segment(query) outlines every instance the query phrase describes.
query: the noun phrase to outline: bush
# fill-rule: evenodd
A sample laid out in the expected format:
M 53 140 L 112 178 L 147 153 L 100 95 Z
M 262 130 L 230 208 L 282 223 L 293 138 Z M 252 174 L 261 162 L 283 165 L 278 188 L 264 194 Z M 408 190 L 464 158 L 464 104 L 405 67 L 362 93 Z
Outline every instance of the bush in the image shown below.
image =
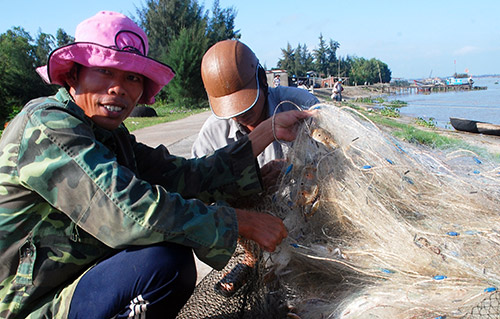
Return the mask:
M 389 107 L 385 107 L 380 111 L 381 115 L 383 115 L 389 117 L 395 118 L 399 118 L 400 116 L 400 110 L 397 108 Z
M 418 118 L 417 118 L 415 122 L 417 125 L 429 128 L 434 128 L 436 127 L 436 123 L 434 118 L 429 118 L 429 120 L 426 120 L 420 117 Z

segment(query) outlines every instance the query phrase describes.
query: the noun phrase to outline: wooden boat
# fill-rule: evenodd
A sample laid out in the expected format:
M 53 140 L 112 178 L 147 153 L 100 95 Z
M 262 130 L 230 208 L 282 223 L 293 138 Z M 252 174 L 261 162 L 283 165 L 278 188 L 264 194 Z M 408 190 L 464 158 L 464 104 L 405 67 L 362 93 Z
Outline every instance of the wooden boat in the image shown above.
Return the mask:
M 474 133 L 480 133 L 489 135 L 493 135 L 500 136 L 500 125 L 484 122 L 466 119 L 450 117 L 450 123 L 456 130 Z

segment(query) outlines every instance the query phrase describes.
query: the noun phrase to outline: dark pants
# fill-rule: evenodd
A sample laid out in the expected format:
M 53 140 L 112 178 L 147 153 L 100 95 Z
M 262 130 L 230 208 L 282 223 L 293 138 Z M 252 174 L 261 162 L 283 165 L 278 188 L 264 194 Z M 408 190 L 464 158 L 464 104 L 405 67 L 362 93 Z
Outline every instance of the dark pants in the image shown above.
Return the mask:
M 196 281 L 196 269 L 191 249 L 180 245 L 163 243 L 157 245 L 128 248 L 105 260 L 96 265 L 83 276 L 77 286 L 72 299 L 68 318 L 102 319 L 117 316 L 117 318 L 174 318 L 193 292 Z M 130 314 L 134 310 L 134 314 Z

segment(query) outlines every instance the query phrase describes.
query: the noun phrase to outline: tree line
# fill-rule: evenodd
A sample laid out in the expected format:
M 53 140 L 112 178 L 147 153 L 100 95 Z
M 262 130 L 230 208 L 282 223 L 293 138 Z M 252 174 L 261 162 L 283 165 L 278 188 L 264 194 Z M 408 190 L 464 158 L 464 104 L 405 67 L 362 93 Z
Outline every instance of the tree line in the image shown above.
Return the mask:
M 318 47 L 310 52 L 307 45 L 299 43 L 295 49 L 288 42 L 286 48 L 281 49 L 282 55 L 277 64 L 278 68 L 287 70 L 288 77 L 305 77 L 312 72 L 323 78 L 332 76 L 334 77 L 347 78 L 349 84 L 353 85 L 369 83 L 387 83 L 391 81 L 391 72 L 386 63 L 374 58 L 369 59 L 353 56 L 337 57 L 337 51 L 340 47 L 340 43 L 332 39 L 326 41 L 320 33 Z
M 191 107 L 204 107 L 208 105 L 207 99 L 201 78 L 201 60 L 206 50 L 218 41 L 229 39 L 241 39 L 241 32 L 235 29 L 235 19 L 237 12 L 234 7 L 221 8 L 218 0 L 214 1 L 212 8 L 207 10 L 195 0 L 145 0 L 142 7 L 136 8 L 136 16 L 130 16 L 147 32 L 150 50 L 149 56 L 171 66 L 176 71 L 176 77 L 156 96 L 160 103 L 171 103 L 177 106 Z M 62 29 L 58 29 L 55 36 L 39 31 L 35 38 L 18 25 L 0 35 L 0 100 L 4 103 L 0 109 L 0 128 L 19 111 L 24 104 L 33 98 L 55 94 L 57 87 L 45 84 L 35 71 L 35 68 L 46 64 L 50 52 L 56 48 L 73 42 L 74 38 Z M 299 45 L 294 49 L 288 44 L 287 48 L 282 50 L 283 58 L 279 60 L 278 67 L 287 69 L 291 74 L 302 75 L 312 69 L 322 75 L 334 75 L 339 74 L 359 83 L 390 82 L 390 72 L 386 64 L 374 59 L 369 60 L 353 57 L 337 58 L 336 51 L 341 44 L 332 40 L 327 44 L 320 34 L 320 41 L 317 49 L 311 54 L 305 45 Z
M 26 102 L 37 97 L 54 93 L 56 89 L 43 82 L 36 72 L 35 68 L 46 64 L 48 56 L 55 45 L 60 46 L 73 42 L 73 38 L 66 33 L 63 29 L 58 29 L 56 37 L 39 31 L 35 39 L 21 27 L 14 27 L 0 35 L 0 100 L 3 104 L 0 108 L 0 124 L 3 126 L 6 121 L 15 115 Z

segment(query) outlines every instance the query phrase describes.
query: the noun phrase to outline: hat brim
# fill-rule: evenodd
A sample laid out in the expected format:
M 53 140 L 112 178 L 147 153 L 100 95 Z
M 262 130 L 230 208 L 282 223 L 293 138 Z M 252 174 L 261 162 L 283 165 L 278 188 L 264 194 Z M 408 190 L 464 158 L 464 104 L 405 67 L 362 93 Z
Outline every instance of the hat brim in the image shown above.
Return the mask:
M 208 96 L 212 112 L 218 119 L 229 119 L 240 115 L 248 111 L 255 105 L 258 100 L 260 91 L 258 80 L 258 76 L 256 76 L 254 80 L 250 81 L 245 87 L 231 94 L 218 97 Z
M 144 92 L 139 102 L 142 104 L 153 104 L 155 100 L 154 96 L 175 76 L 175 72 L 167 65 L 148 57 L 129 51 L 117 50 L 99 45 L 94 43 L 82 42 L 77 42 L 57 49 L 52 52 L 49 57 L 47 66 L 38 68 L 37 71 L 44 80 L 50 84 L 57 84 L 65 86 L 67 74 L 71 69 L 74 63 L 77 63 L 87 67 L 107 67 L 132 72 L 143 75 L 146 79 L 144 87 Z

